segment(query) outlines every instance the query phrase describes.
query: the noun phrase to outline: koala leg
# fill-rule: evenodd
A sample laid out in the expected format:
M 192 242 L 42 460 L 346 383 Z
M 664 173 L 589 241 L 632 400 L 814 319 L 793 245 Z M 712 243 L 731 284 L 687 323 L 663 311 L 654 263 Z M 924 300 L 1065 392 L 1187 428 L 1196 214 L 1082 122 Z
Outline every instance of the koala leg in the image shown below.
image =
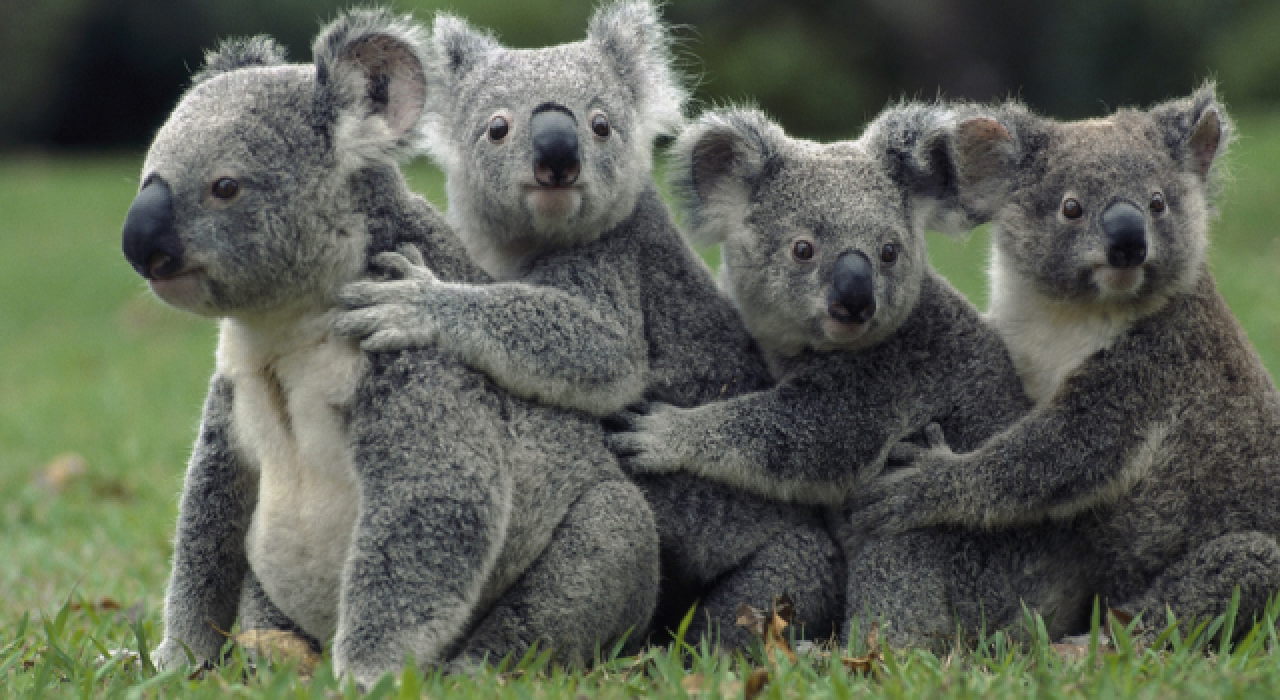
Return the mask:
M 851 558 L 846 589 L 847 612 L 843 636 L 847 641 L 855 617 L 863 631 L 876 619 L 884 625 L 882 636 L 893 647 L 923 647 L 940 653 L 960 630 L 969 639 L 984 627 L 990 632 L 1005 627 L 1016 636 L 1022 636 L 1023 606 L 1043 616 L 1051 639 L 1086 629 L 1090 605 L 1089 567 L 1069 531 L 1049 525 L 986 533 L 948 528 L 927 528 L 869 541 Z
M 1134 614 L 1141 613 L 1149 631 L 1161 629 L 1166 621 L 1166 608 L 1171 609 L 1181 623 L 1210 620 L 1225 613 L 1236 588 L 1241 591 L 1235 629 L 1237 638 L 1242 637 L 1263 614 L 1269 597 L 1280 591 L 1280 547 L 1274 537 L 1258 532 L 1244 532 L 1221 536 L 1203 545 L 1164 571 L 1146 591 L 1132 602 L 1119 606 L 1121 610 Z
M 298 626 L 272 602 L 251 568 L 247 573 L 242 587 L 238 611 L 238 618 L 241 631 L 258 630 L 281 630 L 290 632 L 305 640 L 315 652 L 320 653 L 323 649 L 323 644 L 304 631 Z
M 752 642 L 751 633 L 736 624 L 738 607 L 744 603 L 767 611 L 775 597 L 786 593 L 794 601 L 797 635 L 812 639 L 830 638 L 836 630 L 835 622 L 841 613 L 841 594 L 844 562 L 838 547 L 825 527 L 816 518 L 811 523 L 798 523 L 779 532 L 737 568 L 715 582 L 703 599 L 686 635 L 687 642 L 696 643 L 704 637 L 718 640 L 721 650 L 728 651 L 745 648 Z
M 578 666 L 591 660 L 598 648 L 605 653 L 625 634 L 632 651 L 642 644 L 657 598 L 659 583 L 659 544 L 650 509 L 635 484 L 622 480 L 599 484 L 584 494 L 569 510 L 542 555 L 478 622 L 452 665 L 466 668 L 486 661 L 494 665 L 509 655 L 518 659 L 536 642 L 540 649 L 556 648 L 559 660 Z

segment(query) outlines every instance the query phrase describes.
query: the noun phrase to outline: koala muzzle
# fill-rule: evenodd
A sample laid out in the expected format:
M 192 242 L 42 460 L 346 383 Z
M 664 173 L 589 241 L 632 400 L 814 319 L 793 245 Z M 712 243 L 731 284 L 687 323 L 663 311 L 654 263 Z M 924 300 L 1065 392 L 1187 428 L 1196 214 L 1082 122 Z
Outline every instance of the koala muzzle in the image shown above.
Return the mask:
M 537 181 L 541 186 L 560 187 L 575 184 L 581 170 L 580 153 L 576 119 L 562 108 L 549 106 L 535 112 L 530 124 L 534 162 L 534 173 Z
M 862 252 L 844 252 L 837 259 L 833 273 L 833 282 L 827 298 L 827 308 L 829 316 L 842 323 L 866 323 L 874 316 L 877 307 L 874 290 L 874 271 L 868 258 Z
M 1146 221 L 1142 212 L 1131 203 L 1120 201 L 1112 204 L 1102 214 L 1102 226 L 1107 236 L 1107 260 L 1109 265 L 1116 268 L 1132 268 L 1142 265 L 1147 256 Z
M 125 256 L 137 273 L 147 279 L 164 279 L 178 273 L 183 266 L 180 240 L 174 230 L 173 202 L 170 187 L 163 179 L 155 177 L 141 190 L 128 211 L 123 229 L 122 248 Z

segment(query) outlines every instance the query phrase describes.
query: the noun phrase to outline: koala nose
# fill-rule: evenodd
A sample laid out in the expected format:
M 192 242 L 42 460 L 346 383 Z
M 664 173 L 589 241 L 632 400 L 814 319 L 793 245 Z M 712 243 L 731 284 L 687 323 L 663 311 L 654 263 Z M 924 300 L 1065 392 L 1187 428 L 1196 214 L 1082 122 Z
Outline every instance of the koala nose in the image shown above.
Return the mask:
M 138 274 L 148 279 L 162 279 L 176 274 L 182 268 L 182 252 L 180 242 L 173 228 L 174 218 L 171 190 L 163 179 L 155 176 L 139 193 L 128 211 L 123 229 L 122 248 L 125 256 Z
M 567 186 L 575 183 L 581 170 L 580 155 L 576 119 L 561 107 L 549 106 L 535 113 L 530 124 L 534 157 L 534 172 L 537 182 L 544 186 Z
M 1130 268 L 1139 266 L 1145 261 L 1147 253 L 1146 230 L 1146 221 L 1141 211 L 1135 206 L 1127 202 L 1120 201 L 1109 206 L 1102 215 L 1102 225 L 1107 237 L 1107 261 L 1114 268 Z
M 877 307 L 875 298 L 873 269 L 868 258 L 860 252 L 850 251 L 841 254 L 837 260 L 833 274 L 833 284 L 827 298 L 829 315 L 835 320 L 845 323 L 867 323 L 874 315 Z

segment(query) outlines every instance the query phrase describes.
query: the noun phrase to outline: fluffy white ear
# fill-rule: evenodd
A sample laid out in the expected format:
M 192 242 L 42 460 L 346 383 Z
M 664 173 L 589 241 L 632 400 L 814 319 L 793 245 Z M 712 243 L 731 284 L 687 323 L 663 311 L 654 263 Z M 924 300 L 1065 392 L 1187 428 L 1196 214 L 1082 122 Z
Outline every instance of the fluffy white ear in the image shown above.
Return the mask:
M 361 163 L 396 160 L 411 154 L 424 109 L 427 92 L 424 32 L 407 16 L 398 18 L 385 9 L 356 9 L 347 12 L 324 28 L 313 44 L 314 61 L 316 66 L 317 96 L 331 118 L 334 146 L 343 159 Z
M 636 100 L 640 114 L 640 122 L 653 130 L 649 137 L 674 132 L 683 123 L 683 108 L 687 95 L 680 76 L 672 64 L 671 37 L 654 4 L 648 0 L 618 0 L 597 10 L 589 22 L 587 40 L 601 50 Z
M 432 28 L 430 80 L 449 84 L 464 76 L 471 70 L 489 53 L 503 47 L 490 33 L 474 29 L 465 19 L 443 12 L 437 15 Z
M 751 197 L 772 160 L 780 154 L 787 138 L 781 129 L 758 110 L 734 108 L 717 110 L 703 114 L 681 133 L 670 149 L 670 178 L 673 189 L 683 202 L 688 218 L 690 236 L 697 242 L 706 245 L 722 242 L 745 215 Z
M 1225 152 L 1232 135 L 1232 125 L 1216 95 L 1216 86 L 1209 81 L 1189 97 L 1170 101 L 1152 108 L 1151 113 L 1162 130 L 1165 144 L 1176 161 L 1189 171 L 1207 180 Z

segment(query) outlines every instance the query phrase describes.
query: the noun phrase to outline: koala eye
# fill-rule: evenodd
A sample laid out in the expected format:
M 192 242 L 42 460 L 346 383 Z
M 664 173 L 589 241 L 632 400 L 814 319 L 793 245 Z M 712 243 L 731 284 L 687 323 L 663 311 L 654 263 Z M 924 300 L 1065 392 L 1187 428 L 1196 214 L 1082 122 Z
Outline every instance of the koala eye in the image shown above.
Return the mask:
M 1149 207 L 1153 213 L 1162 213 L 1166 208 L 1165 200 L 1162 193 L 1156 191 L 1152 196 Z
M 792 249 L 792 255 L 797 261 L 806 262 L 812 260 L 816 252 L 815 247 L 812 242 L 804 239 L 798 239 L 793 242 Z
M 1062 205 L 1062 214 L 1068 219 L 1077 219 L 1081 217 L 1083 213 L 1083 209 L 1080 203 L 1075 198 L 1067 198 Z
M 491 118 L 488 129 L 488 137 L 491 142 L 500 142 L 505 139 L 509 132 L 509 124 L 507 119 L 500 115 L 496 115 Z
M 895 243 L 887 243 L 882 248 L 880 254 L 881 261 L 887 265 L 892 265 L 898 259 L 899 251 L 899 246 Z
M 611 133 L 611 127 L 607 116 L 602 113 L 598 112 L 590 118 L 590 125 L 595 136 L 602 140 L 607 139 Z
M 212 186 L 212 192 L 213 196 L 219 199 L 228 200 L 233 198 L 238 194 L 239 188 L 238 182 L 234 178 L 224 177 L 215 181 Z

